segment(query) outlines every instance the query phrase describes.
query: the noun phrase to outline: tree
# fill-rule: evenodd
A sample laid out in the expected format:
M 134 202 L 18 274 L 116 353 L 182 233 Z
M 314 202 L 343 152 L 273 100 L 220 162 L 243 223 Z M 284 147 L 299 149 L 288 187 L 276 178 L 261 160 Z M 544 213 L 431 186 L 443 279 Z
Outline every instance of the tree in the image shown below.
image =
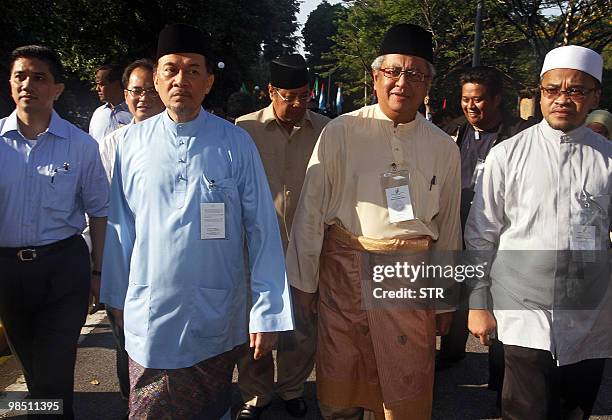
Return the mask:
M 184 22 L 201 28 L 209 34 L 213 62 L 224 61 L 225 67 L 221 72 L 215 67 L 217 74 L 215 86 L 206 100 L 208 106 L 222 106 L 231 92 L 238 90 L 241 83 L 253 80 L 249 70 L 262 56 L 271 57 L 294 50 L 297 40 L 293 34 L 297 26 L 296 17 L 299 6 L 298 0 L 264 0 L 256 2 L 235 0 L 193 2 L 186 0 L 109 0 L 102 2 L 90 0 L 40 0 L 34 5 L 24 0 L 0 3 L 0 23 L 7 29 L 0 41 L 0 50 L 3 55 L 0 65 L 8 75 L 7 58 L 10 51 L 18 46 L 35 43 L 48 46 L 59 53 L 68 73 L 67 89 L 57 106 L 63 115 L 85 127 L 90 113 L 98 105 L 95 95 L 88 93 L 96 66 L 110 61 L 126 64 L 134 59 L 154 56 L 158 33 L 167 23 Z M 5 104 L 12 106 L 4 83 L 4 91 L 0 92 Z
M 338 4 L 332 5 L 324 0 L 317 8 L 310 13 L 305 23 L 302 33 L 308 66 L 311 68 L 321 69 L 329 66 L 331 60 L 322 58 L 324 54 L 329 54 L 334 43 L 332 37 L 336 35 L 338 28 L 337 21 L 343 20 L 346 14 L 346 10 L 342 5 Z
M 371 91 L 370 63 L 376 57 L 377 49 L 387 28 L 398 23 L 414 23 L 424 27 L 433 33 L 435 65 L 437 72 L 430 91 L 431 102 L 434 109 L 440 109 L 442 102 L 446 101 L 451 110 L 459 111 L 459 93 L 458 76 L 464 68 L 471 65 L 474 41 L 475 2 L 469 2 L 474 7 L 465 7 L 466 3 L 443 0 L 345 0 L 346 16 L 340 19 L 336 18 L 338 33 L 332 37 L 334 44 L 330 53 L 322 55 L 331 60 L 330 67 L 337 67 L 345 83 L 345 91 L 355 105 L 364 105 L 364 90 Z M 504 73 L 507 86 L 506 103 L 509 110 L 515 108 L 518 91 L 538 92 L 539 74 L 545 54 L 554 47 L 568 43 L 587 46 L 603 54 L 607 70 L 612 67 L 610 48 L 612 37 L 609 14 L 611 0 L 486 0 L 483 15 L 483 36 L 481 48 L 481 64 L 496 67 Z M 604 75 L 603 105 L 611 103 L 610 78 Z
M 470 65 L 473 47 L 474 33 L 474 19 L 476 8 L 469 9 L 463 4 L 447 0 L 359 0 L 348 2 L 347 18 L 338 22 L 339 30 L 334 38 L 335 44 L 329 57 L 333 57 L 345 80 L 350 81 L 345 91 L 352 96 L 353 102 L 362 105 L 364 100 L 364 89 L 371 85 L 370 65 L 377 54 L 377 49 L 386 30 L 391 26 L 398 23 L 414 23 L 424 27 L 433 33 L 435 65 L 437 74 L 430 91 L 431 103 L 435 109 L 440 109 L 445 98 L 451 108 L 458 109 L 458 77 L 462 69 Z M 499 15 L 498 11 L 488 8 L 485 13 L 483 25 L 484 31 L 482 47 L 482 63 L 499 67 L 507 76 L 509 86 L 516 90 L 524 86 L 523 79 L 515 76 L 525 74 L 524 63 L 529 60 L 524 58 L 525 41 L 517 31 Z M 520 62 L 514 59 L 521 57 Z

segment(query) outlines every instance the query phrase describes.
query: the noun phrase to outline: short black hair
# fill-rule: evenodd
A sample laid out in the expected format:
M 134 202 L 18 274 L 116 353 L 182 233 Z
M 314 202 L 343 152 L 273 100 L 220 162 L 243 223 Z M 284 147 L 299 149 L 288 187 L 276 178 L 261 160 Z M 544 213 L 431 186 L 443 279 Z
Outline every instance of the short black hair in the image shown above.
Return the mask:
M 502 94 L 503 84 L 503 76 L 501 72 L 495 68 L 487 66 L 478 66 L 465 70 L 460 76 L 460 85 L 462 88 L 465 83 L 470 83 L 485 85 L 487 94 L 491 97 Z
M 131 63 L 124 69 L 122 77 L 122 83 L 124 88 L 128 88 L 127 87 L 129 83 L 129 78 L 132 72 L 137 68 L 143 68 L 151 72 L 155 72 L 154 71 L 155 66 L 152 60 L 146 58 L 142 58 L 134 61 Z
M 121 84 L 121 80 L 123 72 L 123 67 L 117 64 L 113 63 L 104 64 L 96 69 L 95 74 L 100 71 L 109 71 L 107 78 L 109 82 L 119 81 Z
M 46 63 L 53 78 L 55 83 L 61 83 L 63 80 L 63 66 L 59 57 L 54 51 L 47 47 L 36 45 L 28 45 L 19 47 L 13 50 L 10 55 L 10 63 L 9 67 L 11 71 L 16 60 L 20 58 L 33 58 L 38 59 Z

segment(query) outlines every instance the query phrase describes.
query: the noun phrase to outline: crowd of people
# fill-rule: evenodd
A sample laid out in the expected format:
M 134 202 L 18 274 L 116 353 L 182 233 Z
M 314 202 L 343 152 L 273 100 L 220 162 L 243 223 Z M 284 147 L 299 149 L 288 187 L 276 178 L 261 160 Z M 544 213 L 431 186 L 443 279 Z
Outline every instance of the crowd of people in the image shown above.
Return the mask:
M 435 372 L 462 362 L 469 331 L 489 348 L 490 388 L 497 392 L 503 419 L 589 418 L 600 385 L 606 358 L 612 357 L 612 290 L 609 286 L 612 171 L 612 114 L 597 109 L 602 91 L 603 57 L 588 48 L 564 45 L 547 53 L 540 75 L 542 121 L 520 119 L 502 107 L 503 75 L 488 65 L 466 69 L 460 78 L 462 117 L 437 126 L 419 113 L 436 73 L 431 33 L 414 24 L 398 24 L 388 29 L 371 66 L 377 103 L 330 119 L 310 110 L 309 72 L 303 57 L 292 53 L 269 62 L 268 106 L 245 115 L 232 115 L 234 124 L 201 107 L 215 80 L 207 40 L 197 27 L 171 23 L 160 32 L 155 60 L 138 59 L 124 69 L 105 64 L 95 72 L 95 86 L 102 104 L 93 114 L 87 134 L 60 117 L 52 107 L 64 90 L 62 62 L 54 51 L 36 44 L 15 49 L 10 58 L 10 87 L 16 110 L 0 123 L 0 229 L 0 318 L 12 349 L 23 370 L 31 399 L 63 399 L 63 418 L 73 418 L 73 385 L 78 335 L 88 312 L 105 308 L 116 343 L 117 376 L 132 419 L 230 419 L 232 371 L 238 366 L 238 386 L 244 402 L 235 419 L 259 419 L 276 394 L 283 400 L 289 417 L 305 417 L 304 383 L 316 365 L 317 403 L 323 419 L 431 419 Z M 497 253 L 484 280 L 462 283 L 453 308 L 401 309 L 368 308 L 364 303 L 364 285 L 372 280 L 363 266 L 367 255 L 460 252 L 464 250 Z M 586 284 L 594 270 L 604 283 L 597 304 L 573 310 L 558 307 L 548 298 L 571 280 L 575 291 Z M 509 251 L 529 251 L 529 258 L 505 258 Z M 583 258 L 577 271 L 574 251 Z M 436 335 L 443 336 L 437 357 Z

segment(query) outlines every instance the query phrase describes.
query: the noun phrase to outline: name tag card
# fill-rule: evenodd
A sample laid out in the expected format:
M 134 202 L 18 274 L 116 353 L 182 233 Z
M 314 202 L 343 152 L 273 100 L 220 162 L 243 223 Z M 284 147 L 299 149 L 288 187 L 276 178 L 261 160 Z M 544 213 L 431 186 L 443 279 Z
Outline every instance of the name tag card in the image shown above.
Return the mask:
M 571 250 L 582 251 L 594 251 L 597 249 L 596 244 L 596 227 L 587 225 L 574 225 L 572 231 L 570 239 L 570 246 Z
M 390 222 L 394 223 L 411 220 L 415 219 L 408 185 L 401 185 L 394 187 L 386 188 L 385 191 L 387 202 Z
M 226 235 L 225 228 L 225 203 L 200 203 L 201 211 L 201 239 L 225 239 Z

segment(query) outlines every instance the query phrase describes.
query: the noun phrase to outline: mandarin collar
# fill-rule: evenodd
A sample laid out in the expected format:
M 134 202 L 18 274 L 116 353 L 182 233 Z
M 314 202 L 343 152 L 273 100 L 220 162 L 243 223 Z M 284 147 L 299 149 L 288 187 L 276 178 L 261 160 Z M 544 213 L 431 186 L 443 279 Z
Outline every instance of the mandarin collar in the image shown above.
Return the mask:
M 163 117 L 164 125 L 170 132 L 176 136 L 190 136 L 188 137 L 196 136 L 200 128 L 204 123 L 208 117 L 207 113 L 201 106 L 198 115 L 192 120 L 187 122 L 177 123 L 170 117 L 167 110 L 163 110 Z
M 400 134 L 407 133 L 413 130 L 417 125 L 421 123 L 424 118 L 420 113 L 416 112 L 415 118 L 411 121 L 407 123 L 401 123 L 396 126 L 394 122 L 380 109 L 380 105 L 376 103 L 374 110 L 374 118 L 378 120 L 379 124 L 387 130 L 389 130 L 395 134 Z
M 589 133 L 590 129 L 583 125 L 566 133 L 560 130 L 555 129 L 551 127 L 546 119 L 544 119 L 538 124 L 538 128 L 543 137 L 548 140 L 553 141 L 556 143 L 584 143 L 586 138 Z

